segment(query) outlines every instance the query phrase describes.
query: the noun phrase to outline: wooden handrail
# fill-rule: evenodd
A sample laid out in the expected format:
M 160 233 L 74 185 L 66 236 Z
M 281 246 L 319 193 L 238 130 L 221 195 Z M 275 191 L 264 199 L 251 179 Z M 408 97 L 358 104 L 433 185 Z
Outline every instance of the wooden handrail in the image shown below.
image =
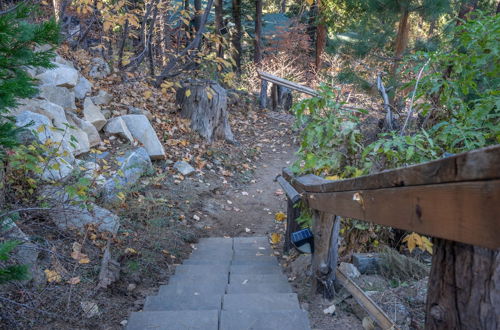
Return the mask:
M 265 72 L 259 71 L 257 71 L 260 78 L 269 82 L 289 88 L 312 96 L 317 96 L 320 94 L 315 90 L 313 89 L 290 81 L 273 75 Z

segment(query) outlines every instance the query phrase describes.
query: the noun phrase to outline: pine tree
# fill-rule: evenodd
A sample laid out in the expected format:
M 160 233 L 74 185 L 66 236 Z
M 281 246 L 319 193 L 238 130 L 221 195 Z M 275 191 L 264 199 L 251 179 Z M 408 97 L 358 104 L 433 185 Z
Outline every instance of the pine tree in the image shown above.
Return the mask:
M 34 96 L 37 92 L 34 79 L 30 77 L 26 71 L 26 67 L 51 67 L 51 60 L 54 55 L 52 50 L 36 52 L 32 49 L 37 45 L 48 44 L 55 44 L 58 39 L 58 27 L 54 20 L 37 24 L 29 22 L 35 8 L 22 3 L 18 6 L 0 13 L 0 171 L 4 169 L 3 160 L 6 149 L 13 147 L 17 144 L 16 135 L 20 129 L 14 125 L 13 118 L 9 117 L 9 110 L 17 106 L 17 98 L 28 98 Z M 9 260 L 9 255 L 20 242 L 10 240 L 0 242 L 0 284 L 15 280 L 27 279 L 27 267 L 23 265 L 11 264 L 3 265 Z M 2 229 L 2 219 L 0 219 L 0 233 Z M 0 181 L 0 189 L 4 183 Z
M 38 24 L 29 23 L 29 19 L 34 13 L 34 8 L 23 3 L 17 7 L 0 14 L 0 160 L 6 149 L 16 144 L 15 136 L 18 130 L 8 116 L 8 111 L 17 105 L 17 98 L 28 98 L 36 95 L 35 80 L 30 77 L 26 71 L 26 67 L 51 67 L 50 59 L 55 55 L 51 50 L 39 52 L 33 51 L 34 45 L 51 44 L 57 43 L 58 37 L 58 28 L 54 20 Z

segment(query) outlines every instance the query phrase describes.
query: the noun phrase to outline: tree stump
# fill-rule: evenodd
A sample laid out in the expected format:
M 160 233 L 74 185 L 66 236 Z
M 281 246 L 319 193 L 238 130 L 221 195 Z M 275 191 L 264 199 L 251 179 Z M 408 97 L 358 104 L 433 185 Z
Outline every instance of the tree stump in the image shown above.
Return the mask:
M 500 252 L 498 251 L 441 239 L 435 239 L 431 273 L 429 277 L 429 284 L 427 296 L 426 317 L 426 329 L 500 329 Z
M 177 103 L 181 108 L 181 116 L 191 120 L 191 129 L 195 130 L 204 138 L 211 142 L 215 139 L 222 138 L 231 143 L 236 143 L 228 121 L 227 108 L 227 91 L 216 82 L 207 80 L 190 80 L 183 83 L 183 87 L 177 90 L 176 99 Z

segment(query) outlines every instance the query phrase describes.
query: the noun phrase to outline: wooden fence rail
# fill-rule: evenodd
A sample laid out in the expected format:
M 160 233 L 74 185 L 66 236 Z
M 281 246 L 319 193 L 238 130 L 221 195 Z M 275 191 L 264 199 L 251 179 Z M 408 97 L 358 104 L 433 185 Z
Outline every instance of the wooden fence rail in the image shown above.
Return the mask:
M 287 169 L 283 169 L 283 177 L 301 196 L 304 203 L 314 211 L 313 232 L 315 239 L 315 252 L 313 256 L 313 273 L 317 280 L 314 286 L 330 291 L 330 283 L 336 277 L 336 249 L 330 245 L 337 243 L 335 224 L 339 216 L 362 220 L 428 235 L 433 237 L 434 249 L 426 307 L 426 329 L 500 329 L 500 144 L 430 162 L 357 178 L 337 181 L 326 180 L 314 175 L 296 177 Z M 297 210 L 289 207 L 288 226 L 296 226 L 294 220 L 298 215 Z

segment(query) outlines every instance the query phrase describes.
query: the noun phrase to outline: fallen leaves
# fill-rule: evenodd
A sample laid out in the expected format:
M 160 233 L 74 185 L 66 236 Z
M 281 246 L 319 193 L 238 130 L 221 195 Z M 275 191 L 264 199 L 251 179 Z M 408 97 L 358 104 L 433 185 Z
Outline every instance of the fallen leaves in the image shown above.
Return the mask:
M 46 269 L 44 272 L 48 283 L 60 283 L 62 280 L 62 278 L 60 274 L 54 270 Z
M 410 252 L 411 253 L 416 247 L 431 254 L 433 253 L 433 245 L 428 238 L 420 235 L 416 233 L 412 233 L 408 235 L 403 239 L 403 242 L 407 243 L 408 248 Z
M 271 244 L 277 244 L 281 242 L 282 236 L 280 233 L 272 233 L 271 236 Z
M 74 277 L 73 277 L 68 280 L 67 283 L 73 285 L 79 284 L 81 281 L 80 277 L 78 276 Z
M 71 256 L 73 259 L 78 261 L 78 263 L 82 264 L 86 264 L 90 263 L 90 260 L 87 255 L 81 252 L 82 246 L 80 243 L 76 242 L 74 242 L 72 247 L 72 251 Z
M 281 212 L 277 212 L 275 215 L 275 220 L 279 222 L 280 222 L 284 221 L 287 217 L 285 213 Z

